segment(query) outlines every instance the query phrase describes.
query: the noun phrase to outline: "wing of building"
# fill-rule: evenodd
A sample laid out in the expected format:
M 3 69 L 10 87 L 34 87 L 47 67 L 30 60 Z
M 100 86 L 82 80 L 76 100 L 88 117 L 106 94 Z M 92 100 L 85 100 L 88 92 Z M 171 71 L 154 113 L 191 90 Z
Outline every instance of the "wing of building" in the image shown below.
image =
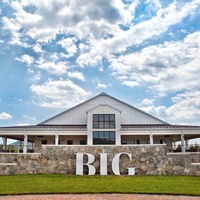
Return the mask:
M 30 126 L 22 126 L 0 127 L 0 137 L 4 138 L 4 143 L 3 148 L 6 149 L 7 144 L 7 139 L 15 139 L 23 142 L 23 151 L 27 153 L 27 142 L 33 143 L 34 152 L 39 152 L 41 148 L 41 145 L 53 144 L 54 145 L 134 145 L 145 144 L 149 145 L 156 144 L 166 144 L 169 151 L 173 151 L 173 143 L 179 141 L 181 142 L 182 150 L 184 152 L 187 147 L 187 142 L 189 139 L 200 138 L 200 126 L 172 125 L 164 121 L 142 111 L 105 93 L 102 93 L 94 97 L 43 122 L 39 124 Z

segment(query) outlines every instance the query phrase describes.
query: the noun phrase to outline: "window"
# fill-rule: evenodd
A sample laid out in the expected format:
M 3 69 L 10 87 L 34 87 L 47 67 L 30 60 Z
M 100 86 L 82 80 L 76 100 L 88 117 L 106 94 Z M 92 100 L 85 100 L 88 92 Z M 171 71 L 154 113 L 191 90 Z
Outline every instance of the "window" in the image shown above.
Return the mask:
M 93 114 L 93 128 L 96 129 L 114 129 L 115 127 L 115 115 L 113 114 Z
M 127 144 L 127 140 L 122 140 L 121 143 L 123 145 Z
M 95 145 L 102 144 L 106 145 L 107 143 L 107 145 L 111 144 L 115 144 L 115 132 L 113 131 L 94 131 L 93 134 L 93 144 Z
M 69 145 L 73 145 L 73 140 L 67 140 L 67 144 Z
M 160 144 L 166 144 L 166 142 L 163 138 L 161 141 L 160 139 Z
M 140 144 L 140 140 L 134 140 L 134 144 Z
M 80 140 L 80 145 L 86 145 L 87 144 L 86 140 Z
M 42 139 L 41 144 L 45 145 L 43 144 L 47 144 L 47 140 L 43 140 Z

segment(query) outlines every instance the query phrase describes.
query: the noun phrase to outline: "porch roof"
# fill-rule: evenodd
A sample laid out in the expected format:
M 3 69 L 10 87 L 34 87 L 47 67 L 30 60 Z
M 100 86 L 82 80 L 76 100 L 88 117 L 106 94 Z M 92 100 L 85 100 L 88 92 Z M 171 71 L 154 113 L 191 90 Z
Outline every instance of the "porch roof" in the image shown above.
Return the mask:
M 146 129 L 151 130 L 199 130 L 200 132 L 200 126 L 183 125 L 179 125 L 163 124 L 122 124 L 121 126 L 122 130 L 148 130 Z
M 5 131 L 24 131 L 39 130 L 37 131 L 44 130 L 85 130 L 83 131 L 87 130 L 87 125 L 53 125 L 55 124 L 48 125 L 44 125 L 38 124 L 40 125 L 36 125 L 18 126 L 12 126 L 0 127 L 0 132 Z M 200 132 L 200 126 L 182 125 L 161 124 L 123 124 L 121 125 L 121 129 L 122 131 L 129 130 L 199 130 Z
M 0 132 L 5 131 L 33 131 L 37 130 L 35 131 L 46 130 L 85 130 L 87 129 L 87 125 L 29 125 L 25 126 L 14 126 L 0 127 Z

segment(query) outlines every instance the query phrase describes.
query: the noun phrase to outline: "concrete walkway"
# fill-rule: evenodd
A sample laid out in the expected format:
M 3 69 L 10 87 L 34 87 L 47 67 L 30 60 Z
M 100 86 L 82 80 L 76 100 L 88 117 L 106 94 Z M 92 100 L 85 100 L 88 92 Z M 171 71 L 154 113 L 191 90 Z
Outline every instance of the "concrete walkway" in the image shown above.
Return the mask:
M 78 194 L 80 195 L 74 194 L 64 194 L 62 195 L 29 195 L 9 196 L 0 196 L 0 200 L 199 200 L 200 198 L 200 197 L 184 196 L 161 195 L 147 195 L 127 194 Z

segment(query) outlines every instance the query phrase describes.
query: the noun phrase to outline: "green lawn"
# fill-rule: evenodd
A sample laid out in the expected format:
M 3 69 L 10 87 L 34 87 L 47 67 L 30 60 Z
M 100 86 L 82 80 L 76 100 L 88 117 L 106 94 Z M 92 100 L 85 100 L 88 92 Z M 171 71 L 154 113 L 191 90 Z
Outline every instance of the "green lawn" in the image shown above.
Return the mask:
M 200 195 L 200 177 L 194 176 L 85 176 L 65 175 L 61 175 L 51 174 L 49 175 L 22 175 L 4 176 L 0 176 L 0 195 L 28 194 L 37 194 L 74 193 L 121 193 L 164 194 L 191 195 Z

